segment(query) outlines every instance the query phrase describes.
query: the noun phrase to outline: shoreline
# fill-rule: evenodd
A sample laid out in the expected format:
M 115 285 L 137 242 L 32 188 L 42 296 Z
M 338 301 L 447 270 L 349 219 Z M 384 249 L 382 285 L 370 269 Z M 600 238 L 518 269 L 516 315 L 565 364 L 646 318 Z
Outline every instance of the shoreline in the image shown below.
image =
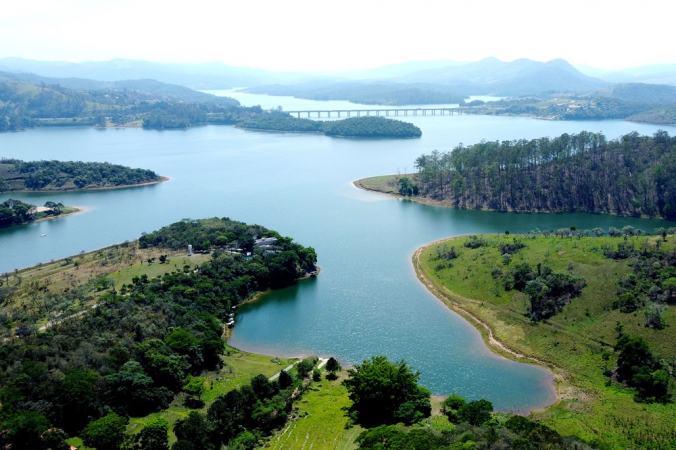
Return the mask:
M 265 296 L 273 291 L 273 289 L 267 289 L 267 290 L 254 294 L 251 298 L 244 301 L 235 306 L 235 309 L 237 309 L 243 305 L 256 302 Z M 226 324 L 223 335 L 222 336 L 226 341 L 230 338 L 231 334 L 234 329 L 234 325 L 232 328 L 228 328 Z M 296 282 L 298 282 L 312 278 L 313 278 L 308 272 L 302 277 L 297 279 Z M 316 273 L 315 277 L 319 275 L 322 269 L 318 266 L 314 266 L 316 267 Z M 287 356 L 281 355 L 270 355 L 277 357 L 285 357 Z M 245 350 L 237 349 L 244 352 L 249 350 Z
M 495 355 L 512 361 L 535 365 L 549 372 L 550 376 L 549 385 L 549 391 L 553 395 L 553 399 L 545 404 L 539 405 L 529 409 L 524 409 L 527 413 L 544 409 L 557 403 L 562 398 L 557 389 L 564 378 L 561 374 L 561 368 L 552 363 L 517 351 L 495 337 L 495 332 L 488 322 L 478 317 L 459 303 L 457 299 L 451 298 L 441 291 L 430 279 L 425 276 L 420 263 L 420 257 L 424 250 L 434 245 L 462 238 L 470 235 L 461 235 L 435 241 L 421 246 L 413 253 L 412 260 L 416 276 L 426 289 L 450 309 L 459 315 L 475 328 L 480 333 L 485 344 Z M 466 299 L 458 294 L 452 294 L 458 298 Z
M 38 219 L 32 222 L 33 223 L 63 218 L 80 214 L 94 210 L 90 207 L 78 206 L 67 206 L 76 209 L 69 213 L 56 216 L 51 216 Z
M 436 206 L 465 211 L 480 211 L 501 213 L 508 214 L 558 214 L 577 213 L 592 214 L 621 217 L 641 219 L 664 220 L 668 220 L 661 217 L 653 217 L 642 215 L 640 217 L 624 215 L 621 215 L 615 212 L 594 212 L 577 210 L 573 211 L 519 211 L 511 209 L 506 211 L 487 208 L 459 208 L 442 201 L 431 199 L 426 197 L 410 196 L 403 196 L 395 192 L 387 192 L 380 190 L 367 187 L 363 185 L 362 181 L 371 178 L 377 177 L 367 177 L 352 181 L 352 184 L 357 188 L 366 191 L 372 192 L 389 196 L 396 199 L 404 200 L 432 206 Z M 397 175 L 383 175 L 384 177 Z
M 146 182 L 137 184 L 113 186 L 106 186 L 80 189 L 76 188 L 74 189 L 52 190 L 26 190 L 28 189 L 18 190 L 2 191 L 0 194 L 21 193 L 34 193 L 38 194 L 61 193 L 86 192 L 90 191 L 109 190 L 130 188 L 153 185 L 169 181 L 171 181 L 171 177 L 161 176 L 159 180 Z

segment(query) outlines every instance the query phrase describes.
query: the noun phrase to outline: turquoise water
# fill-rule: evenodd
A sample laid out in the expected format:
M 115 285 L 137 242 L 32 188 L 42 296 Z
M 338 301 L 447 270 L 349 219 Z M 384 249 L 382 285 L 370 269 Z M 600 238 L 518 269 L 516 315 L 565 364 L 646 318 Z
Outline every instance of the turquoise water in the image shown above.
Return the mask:
M 523 410 L 553 401 L 551 375 L 545 369 L 498 358 L 486 348 L 476 330 L 434 298 L 416 279 L 410 259 L 418 246 L 444 237 L 470 233 L 523 232 L 536 228 L 633 226 L 650 230 L 666 222 L 584 214 L 511 214 L 447 209 L 408 202 L 356 189 L 351 181 L 373 175 L 412 171 L 414 158 L 433 149 L 447 150 L 462 142 L 468 144 L 480 141 L 554 136 L 583 130 L 604 131 L 610 139 L 634 130 L 651 135 L 659 127 L 616 121 L 590 122 L 555 122 L 518 118 L 478 116 L 408 117 L 423 130 L 423 138 L 411 140 L 336 139 L 320 135 L 256 133 L 227 126 L 203 126 L 181 131 L 67 129 L 42 129 L 0 134 L 0 156 L 29 160 L 46 159 L 105 161 L 146 168 L 170 177 L 171 181 L 152 186 L 110 191 L 55 194 L 2 194 L 0 202 L 11 196 L 40 205 L 49 200 L 86 207 L 90 211 L 74 216 L 0 231 L 0 273 L 128 240 L 183 218 L 224 217 L 265 225 L 318 250 L 321 276 L 269 294 L 260 301 L 240 308 L 230 344 L 242 349 L 277 355 L 335 355 L 345 363 L 355 363 L 374 354 L 385 354 L 392 359 L 404 358 L 422 373 L 422 382 L 439 395 L 457 392 L 470 398 L 487 397 L 502 410 Z M 337 109 L 333 102 L 323 102 L 314 108 Z

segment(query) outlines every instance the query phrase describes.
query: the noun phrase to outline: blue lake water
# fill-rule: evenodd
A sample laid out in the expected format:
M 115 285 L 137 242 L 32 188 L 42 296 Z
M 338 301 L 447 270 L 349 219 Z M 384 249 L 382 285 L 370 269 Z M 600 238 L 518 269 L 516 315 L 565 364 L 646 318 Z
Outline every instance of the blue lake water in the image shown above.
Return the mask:
M 417 247 L 445 237 L 471 233 L 515 232 L 573 226 L 585 228 L 631 225 L 650 230 L 666 222 L 584 214 L 514 214 L 455 210 L 403 201 L 356 189 L 351 181 L 368 176 L 412 171 L 414 158 L 433 149 L 448 150 L 460 143 L 554 136 L 583 130 L 604 132 L 609 139 L 635 130 L 643 134 L 652 134 L 660 127 L 619 121 L 559 122 L 507 117 L 473 116 L 406 117 L 422 129 L 423 138 L 408 140 L 340 139 L 311 134 L 251 132 L 228 126 L 207 126 L 178 131 L 154 131 L 135 129 L 48 128 L 0 134 L 0 156 L 29 160 L 44 159 L 102 161 L 152 169 L 171 178 L 169 182 L 131 189 L 55 194 L 2 193 L 0 202 L 12 196 L 41 206 L 47 199 L 88 208 L 87 213 L 0 231 L 0 273 L 129 240 L 183 218 L 225 217 L 266 226 L 317 250 L 322 275 L 284 290 L 271 292 L 258 302 L 240 308 L 230 344 L 241 349 L 274 355 L 333 354 L 345 363 L 355 363 L 378 353 L 393 359 L 404 358 L 422 373 L 422 382 L 438 394 L 458 393 L 471 398 L 486 397 L 502 410 L 523 410 L 553 401 L 551 374 L 542 368 L 498 358 L 486 348 L 478 332 L 429 293 L 416 278 L 410 259 Z M 270 106 L 281 104 L 287 111 L 299 107 L 291 100 L 275 96 Z M 245 105 L 261 104 L 261 96 L 237 95 Z M 337 102 L 312 102 L 315 109 L 341 109 Z M 661 127 L 674 134 L 675 127 Z

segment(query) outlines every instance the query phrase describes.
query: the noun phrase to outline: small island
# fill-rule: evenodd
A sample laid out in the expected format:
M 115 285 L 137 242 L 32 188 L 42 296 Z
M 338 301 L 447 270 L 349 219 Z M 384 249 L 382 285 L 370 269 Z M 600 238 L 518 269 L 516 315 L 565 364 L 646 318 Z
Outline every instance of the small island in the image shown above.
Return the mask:
M 150 170 L 138 169 L 107 163 L 86 162 L 38 161 L 25 162 L 17 159 L 0 159 L 0 192 L 33 192 L 37 191 L 44 192 L 52 191 L 57 192 L 76 190 L 106 189 L 138 186 L 158 183 L 169 179 Z
M 421 129 L 410 123 L 397 120 L 374 116 L 356 117 L 333 121 L 324 121 L 296 118 L 287 113 L 279 111 L 273 111 L 252 115 L 240 121 L 236 127 L 250 130 L 288 132 L 306 132 L 321 133 L 328 136 L 339 137 L 397 138 L 416 138 L 422 135 Z

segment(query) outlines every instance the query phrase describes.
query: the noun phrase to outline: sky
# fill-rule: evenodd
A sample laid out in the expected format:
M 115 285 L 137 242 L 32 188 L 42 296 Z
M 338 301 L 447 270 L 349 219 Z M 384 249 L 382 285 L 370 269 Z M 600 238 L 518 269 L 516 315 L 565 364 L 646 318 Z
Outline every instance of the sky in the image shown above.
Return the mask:
M 458 61 L 475 61 L 492 55 L 506 62 L 523 57 L 545 62 L 560 57 L 574 64 L 613 70 L 652 64 L 676 63 L 676 47 L 673 35 L 676 4 L 673 0 L 537 0 L 330 0 L 151 0 L 4 0 L 0 6 L 0 57 L 19 57 L 42 60 L 82 61 L 121 58 L 165 62 L 213 62 L 275 70 L 312 71 L 336 71 L 375 67 L 399 62 L 447 59 Z

